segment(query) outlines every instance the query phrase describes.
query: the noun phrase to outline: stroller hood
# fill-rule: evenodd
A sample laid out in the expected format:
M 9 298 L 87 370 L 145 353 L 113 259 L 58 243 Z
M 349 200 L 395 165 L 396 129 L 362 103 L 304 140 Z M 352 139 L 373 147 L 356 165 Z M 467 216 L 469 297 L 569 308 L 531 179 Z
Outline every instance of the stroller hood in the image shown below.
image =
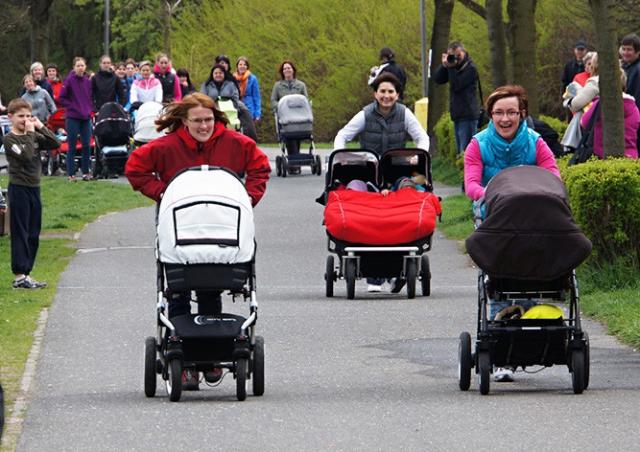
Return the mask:
M 313 123 L 313 115 L 309 101 L 303 94 L 291 94 L 283 97 L 279 100 L 277 108 L 277 115 L 279 124 L 283 126 L 291 124 L 300 124 Z
M 473 261 L 483 270 L 493 277 L 548 281 L 563 277 L 586 259 L 590 253 L 592 245 L 573 220 L 564 185 L 560 179 L 546 170 L 533 166 L 519 166 L 506 169 L 497 174 L 487 186 L 485 193 L 486 217 L 482 223 L 466 240 L 466 248 Z
M 134 140 L 140 142 L 148 142 L 164 135 L 164 132 L 158 132 L 156 129 L 155 121 L 159 116 L 163 108 L 162 104 L 155 102 L 144 102 L 139 108 L 136 113 L 135 122 Z
M 131 125 L 128 114 L 120 104 L 113 102 L 108 102 L 101 107 L 97 115 L 94 129 L 94 133 L 97 138 L 101 146 L 119 146 L 128 144 L 131 133 Z
M 159 206 L 157 226 L 158 259 L 164 263 L 188 265 L 195 264 L 233 264 L 250 262 L 253 258 L 255 250 L 253 213 L 251 201 L 240 179 L 230 171 L 223 168 L 204 166 L 187 169 L 174 177 L 167 187 Z

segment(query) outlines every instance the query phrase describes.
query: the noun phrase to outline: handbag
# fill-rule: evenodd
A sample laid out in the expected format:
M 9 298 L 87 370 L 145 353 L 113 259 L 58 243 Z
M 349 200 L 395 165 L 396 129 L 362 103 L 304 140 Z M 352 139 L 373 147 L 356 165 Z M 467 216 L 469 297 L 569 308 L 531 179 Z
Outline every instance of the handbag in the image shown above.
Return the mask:
M 588 125 L 579 144 L 574 153 L 574 154 L 568 163 L 569 166 L 586 162 L 593 154 L 593 141 L 595 125 L 595 121 L 599 114 L 600 102 L 598 102 L 589 121 Z
M 477 130 L 483 129 L 488 123 L 490 118 L 483 106 L 483 97 L 479 75 L 477 78 L 479 95 L 480 107 L 479 111 L 480 113 L 478 119 L 477 126 Z

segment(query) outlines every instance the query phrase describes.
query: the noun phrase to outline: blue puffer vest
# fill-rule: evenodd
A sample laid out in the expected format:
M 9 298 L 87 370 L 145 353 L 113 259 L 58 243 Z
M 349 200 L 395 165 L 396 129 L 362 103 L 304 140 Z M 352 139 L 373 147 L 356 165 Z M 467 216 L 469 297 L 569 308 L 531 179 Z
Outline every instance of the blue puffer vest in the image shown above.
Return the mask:
M 396 103 L 389 115 L 385 117 L 380 114 L 376 107 L 378 102 L 374 102 L 364 107 L 365 119 L 365 125 L 364 129 L 360 134 L 360 144 L 362 148 L 371 150 L 381 155 L 386 151 L 390 149 L 405 147 L 406 141 L 405 112 L 405 106 L 401 104 Z
M 536 132 L 528 127 L 526 121 L 521 121 L 520 125 L 513 140 L 510 143 L 500 136 L 496 130 L 491 120 L 488 127 L 481 132 L 475 135 L 475 137 L 479 144 L 483 166 L 482 186 L 486 186 L 490 179 L 503 169 L 514 166 L 525 165 L 536 165 L 536 143 L 540 135 Z

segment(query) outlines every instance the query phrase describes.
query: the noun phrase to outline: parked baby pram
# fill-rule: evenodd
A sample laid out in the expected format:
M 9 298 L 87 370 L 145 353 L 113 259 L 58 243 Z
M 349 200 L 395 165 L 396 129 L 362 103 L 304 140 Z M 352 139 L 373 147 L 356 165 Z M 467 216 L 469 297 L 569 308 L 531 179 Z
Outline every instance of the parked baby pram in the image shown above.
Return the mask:
M 364 277 L 377 278 L 403 278 L 406 282 L 408 299 L 415 298 L 416 280 L 420 280 L 423 296 L 429 296 L 431 289 L 431 276 L 429 259 L 425 253 L 431 249 L 432 239 L 436 218 L 441 212 L 439 200 L 433 193 L 430 156 L 427 151 L 419 149 L 397 149 L 387 151 L 381 158 L 374 152 L 362 149 L 352 150 L 335 150 L 329 158 L 324 197 L 325 205 L 324 222 L 328 237 L 328 250 L 338 256 L 337 269 L 332 255 L 327 256 L 325 276 L 327 298 L 333 296 L 334 282 L 341 278 L 346 281 L 348 299 L 354 299 L 356 280 Z M 410 177 L 417 174 L 424 175 L 421 190 L 403 189 L 391 193 L 385 197 L 378 193 L 361 192 L 344 189 L 352 180 L 358 180 L 376 188 L 390 187 L 401 177 Z
M 94 128 L 94 134 L 96 142 L 96 161 L 94 169 L 94 177 L 99 177 L 108 178 L 113 175 L 117 176 L 124 173 L 124 167 L 128 158 L 130 151 L 132 132 L 131 122 L 128 114 L 120 104 L 113 102 L 108 102 L 101 107 L 96 117 L 96 122 Z
M 253 395 L 260 396 L 264 391 L 264 339 L 256 334 L 257 311 L 258 307 L 255 285 L 255 249 L 253 213 L 250 199 L 240 179 L 228 169 L 205 166 L 184 170 L 174 177 L 168 186 L 159 205 L 157 221 L 157 337 L 147 337 L 145 345 L 145 395 L 153 398 L 156 388 L 156 373 L 161 374 L 171 401 L 179 401 L 182 391 L 182 371 L 187 370 L 198 373 L 228 368 L 236 380 L 236 393 L 238 400 L 246 399 L 246 379 L 252 379 Z M 249 301 L 249 317 L 224 313 L 218 316 L 186 314 L 169 319 L 167 298 L 172 293 L 189 293 L 194 290 L 229 291 L 234 297 L 238 296 Z
M 57 172 L 59 168 L 66 168 L 66 163 L 69 147 L 67 133 L 64 129 L 59 129 L 54 132 L 59 142 L 61 143 L 59 148 L 41 151 L 41 155 L 42 171 L 44 175 L 50 176 L 54 176 Z M 76 143 L 74 155 L 75 165 L 76 169 L 81 167 L 82 155 L 82 143 L 78 136 Z M 95 138 L 92 133 L 90 140 L 90 170 L 95 170 Z
M 134 128 L 134 146 L 140 146 L 164 135 L 164 132 L 157 132 L 155 121 L 160 115 L 164 107 L 161 103 L 151 101 L 142 103 L 135 113 Z
M 477 337 L 473 354 L 471 348 L 471 336 L 467 331 L 460 334 L 458 354 L 459 386 L 462 391 L 469 389 L 472 367 L 479 376 L 480 394 L 489 394 L 492 367 L 512 367 L 567 365 L 571 374 L 574 393 L 582 393 L 589 383 L 589 342 L 587 333 L 582 330 L 577 282 L 575 269 L 591 252 L 591 244 L 573 220 L 565 188 L 560 179 L 544 169 L 533 166 L 517 166 L 500 171 L 487 185 L 485 193 L 484 219 L 466 242 L 467 251 L 479 268 L 478 285 Z M 568 316 L 554 314 L 553 318 L 528 318 L 526 311 L 523 318 L 491 320 L 487 312 L 489 300 L 505 301 L 526 300 L 548 303 L 552 307 L 555 302 L 565 301 L 569 299 Z
M 310 103 L 306 96 L 299 94 L 290 94 L 281 98 L 278 103 L 275 119 L 277 138 L 280 144 L 282 155 L 276 157 L 275 163 L 277 176 L 285 177 L 289 174 L 299 173 L 302 166 L 310 166 L 312 174 L 322 175 L 322 162 L 320 156 L 314 153 L 315 147 L 313 136 L 313 116 Z M 295 141 L 299 143 L 303 140 L 309 140 L 310 144 L 308 153 L 301 152 L 293 154 L 287 154 L 286 141 Z

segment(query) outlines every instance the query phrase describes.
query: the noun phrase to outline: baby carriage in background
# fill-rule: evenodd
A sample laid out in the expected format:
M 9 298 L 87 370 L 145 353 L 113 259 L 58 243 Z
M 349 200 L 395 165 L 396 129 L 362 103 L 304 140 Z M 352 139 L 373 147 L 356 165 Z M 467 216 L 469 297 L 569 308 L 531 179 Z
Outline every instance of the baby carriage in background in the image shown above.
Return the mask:
M 94 130 L 94 134 L 96 142 L 96 161 L 94 169 L 94 177 L 99 177 L 108 178 L 112 175 L 116 175 L 124 174 L 124 167 L 130 152 L 130 143 L 132 135 L 132 128 L 129 115 L 120 104 L 113 102 L 108 102 L 101 107 L 97 115 Z
M 492 367 L 516 367 L 567 365 L 572 377 L 572 386 L 575 393 L 582 393 L 589 383 L 589 338 L 581 325 L 578 289 L 575 268 L 588 257 L 592 244 L 582 233 L 573 220 L 565 188 L 561 180 L 546 170 L 533 166 L 519 166 L 506 169 L 498 173 L 486 187 L 484 220 L 466 241 L 467 252 L 479 268 L 478 284 L 477 337 L 473 354 L 471 348 L 471 336 L 467 331 L 460 334 L 458 353 L 459 386 L 462 391 L 469 389 L 472 367 L 479 376 L 479 387 L 481 394 L 489 394 Z M 510 318 L 490 319 L 487 312 L 489 300 L 512 304 L 516 300 L 546 302 Z M 565 301 L 569 301 L 566 319 L 561 309 L 551 303 Z M 553 315 L 528 315 L 542 312 L 541 307 Z M 501 313 L 513 308 L 508 306 Z
M 275 120 L 278 141 L 281 147 L 282 155 L 276 157 L 275 163 L 277 176 L 285 177 L 289 174 L 299 173 L 302 166 L 310 166 L 312 174 L 322 175 L 322 162 L 320 156 L 314 153 L 315 147 L 313 136 L 313 114 L 309 100 L 303 94 L 291 94 L 283 97 L 279 100 Z M 286 140 L 310 140 L 309 152 L 302 152 L 287 155 L 286 146 Z
M 145 395 L 153 398 L 156 388 L 156 372 L 162 375 L 171 402 L 181 398 L 183 369 L 198 373 L 228 368 L 236 380 L 236 395 L 238 400 L 246 399 L 246 379 L 252 379 L 253 395 L 260 396 L 264 391 L 264 339 L 256 334 L 257 311 L 254 226 L 251 201 L 240 179 L 232 172 L 222 168 L 205 166 L 185 170 L 176 175 L 169 184 L 159 205 L 157 220 L 157 337 L 147 337 L 145 344 Z M 249 317 L 223 313 L 218 316 L 186 314 L 169 319 L 167 297 L 172 293 L 190 293 L 195 290 L 228 291 L 235 297 L 239 296 L 249 301 Z
M 334 282 L 341 278 L 346 281 L 348 299 L 354 299 L 356 280 L 364 277 L 379 278 L 403 278 L 406 282 L 408 298 L 413 299 L 416 293 L 416 280 L 420 281 L 423 296 L 430 296 L 431 282 L 430 264 L 426 252 L 430 250 L 437 216 L 441 213 L 439 198 L 433 194 L 430 154 L 422 149 L 396 149 L 387 151 L 380 159 L 375 152 L 362 149 L 356 150 L 335 150 L 329 157 L 324 198 L 325 205 L 324 222 L 328 238 L 328 251 L 337 255 L 338 263 L 336 268 L 333 255 L 327 256 L 325 277 L 327 298 L 333 296 Z M 419 189 L 400 189 L 385 196 L 375 193 L 343 189 L 353 180 L 361 181 L 376 189 L 393 186 L 400 177 L 411 177 L 418 174 L 424 177 Z
M 134 146 L 140 146 L 164 135 L 164 132 L 157 132 L 155 121 L 160 115 L 164 107 L 161 103 L 151 101 L 142 103 L 135 113 L 134 118 Z
M 238 116 L 238 111 L 234 104 L 232 99 L 224 98 L 218 98 L 217 102 L 218 109 L 222 111 L 228 119 L 229 123 L 226 127 L 236 131 L 241 132 L 241 124 L 240 120 Z
M 63 127 L 53 131 L 61 144 L 59 148 L 55 149 L 41 151 L 41 155 L 42 171 L 44 175 L 50 176 L 54 176 L 57 172 L 59 168 L 66 168 L 66 163 L 69 146 L 67 139 L 67 134 Z M 77 138 L 74 157 L 76 169 L 81 167 L 82 151 L 82 144 L 80 138 Z M 95 139 L 93 134 L 90 139 L 90 169 L 95 170 Z
M 4 154 L 4 147 L 2 143 L 2 139 L 5 135 L 9 133 L 11 129 L 11 123 L 7 115 L 0 115 L 0 154 Z M 7 168 L 6 161 L 5 164 L 0 165 L 0 171 Z

